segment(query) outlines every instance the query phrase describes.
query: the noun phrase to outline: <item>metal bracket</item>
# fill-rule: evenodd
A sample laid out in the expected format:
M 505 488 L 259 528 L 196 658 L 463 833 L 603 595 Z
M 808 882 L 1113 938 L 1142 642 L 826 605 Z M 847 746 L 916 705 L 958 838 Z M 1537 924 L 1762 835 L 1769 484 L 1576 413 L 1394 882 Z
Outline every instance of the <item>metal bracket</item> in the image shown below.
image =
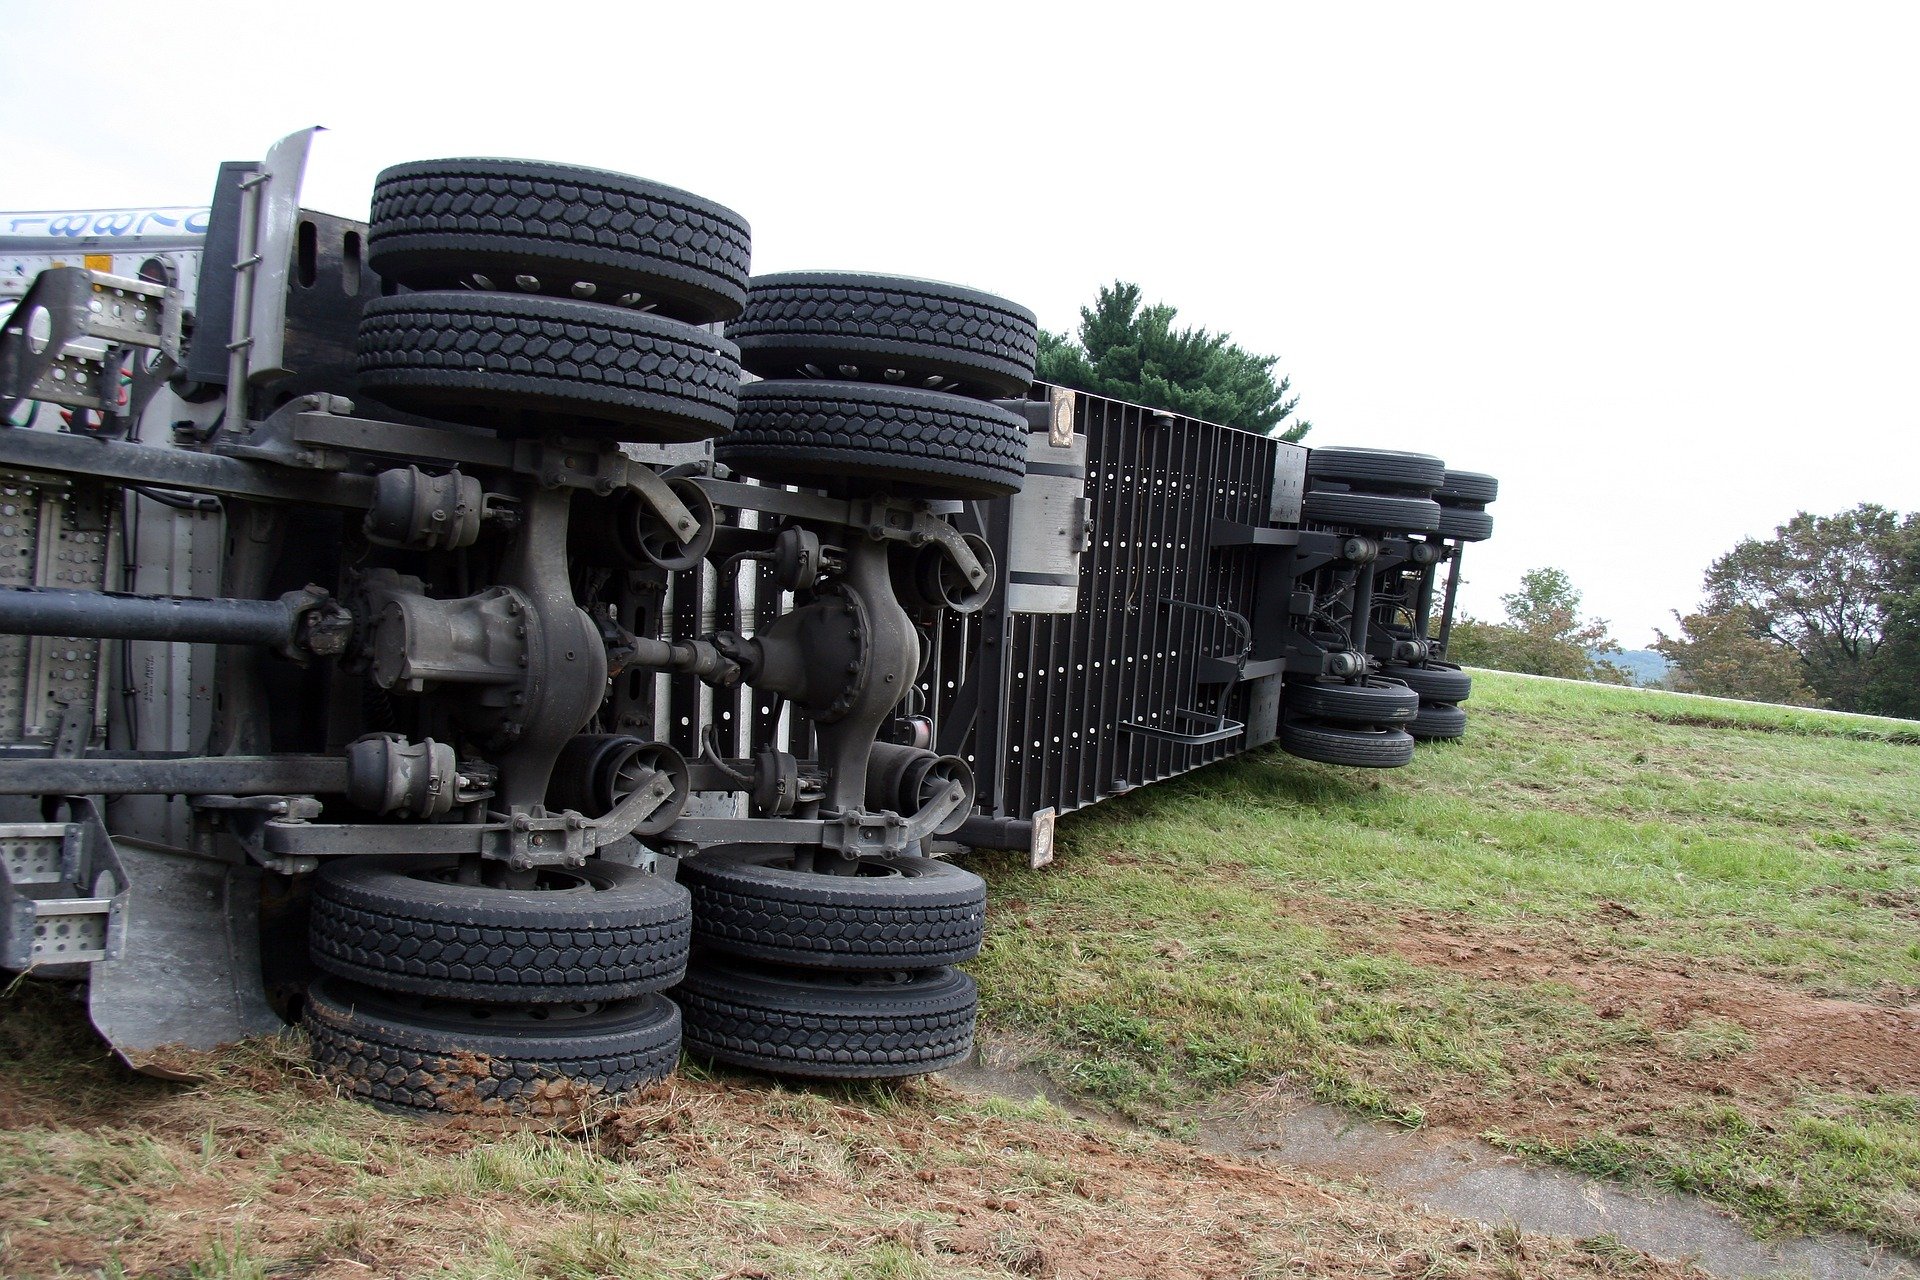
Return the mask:
M 1055 829 L 1057 817 L 1056 809 L 1050 806 L 1035 811 L 1031 817 L 1032 834 L 1028 852 L 1030 869 L 1038 869 L 1052 863 L 1055 855 Z
M 1054 448 L 1071 448 L 1074 442 L 1074 422 L 1077 396 L 1074 390 L 1054 385 L 1050 392 L 1049 443 Z
M 1190 602 L 1171 597 L 1162 597 L 1161 603 L 1173 608 L 1179 608 L 1219 617 L 1239 633 L 1242 643 L 1235 662 L 1235 680 L 1243 671 L 1253 646 L 1253 637 L 1251 625 L 1243 615 L 1223 607 Z
M 587 833 L 590 821 L 572 810 L 559 814 L 535 814 L 514 812 L 507 823 L 506 861 L 510 867 L 523 870 L 545 865 L 580 865 L 592 848 Z
M 346 471 L 353 459 L 341 449 L 328 447 L 328 442 L 303 439 L 302 427 L 311 417 L 323 420 L 365 421 L 347 418 L 335 419 L 334 415 L 350 412 L 351 402 L 340 396 L 308 394 L 288 402 L 266 418 L 221 432 L 211 445 L 212 451 L 220 455 L 266 462 L 290 468 L 321 471 Z M 369 427 L 382 424 L 366 423 Z
M 594 442 L 556 443 L 483 437 L 436 428 L 353 417 L 351 403 L 340 397 L 313 395 L 294 401 L 241 437 L 221 442 L 218 452 L 302 467 L 341 470 L 350 465 L 351 452 L 508 470 L 531 476 L 544 487 L 582 489 L 605 496 L 625 487 L 634 490 L 685 547 L 701 536 L 702 523 L 659 473 L 647 464 L 628 457 L 617 445 Z
M 906 853 L 916 841 L 907 835 L 908 821 L 898 814 L 855 810 L 823 824 L 820 843 L 821 848 L 833 850 L 848 858 Z
M 875 540 L 898 541 L 914 547 L 939 544 L 970 585 L 978 588 L 988 579 L 988 572 L 947 517 L 908 502 L 863 499 L 850 501 L 771 487 L 700 477 L 695 480 L 717 505 L 856 529 Z
M 649 772 L 646 780 L 599 820 L 592 833 L 592 842 L 595 848 L 604 847 L 626 836 L 656 813 L 675 796 L 675 787 L 673 777 L 663 769 Z
M 1230 720 L 1225 713 L 1226 698 L 1224 692 L 1220 698 L 1220 708 L 1216 716 L 1186 709 L 1173 710 L 1168 716 L 1172 722 L 1196 726 L 1191 732 L 1140 722 L 1127 722 L 1120 727 L 1126 732 L 1189 745 L 1203 745 L 1227 739 L 1241 733 L 1245 727 L 1243 723 Z M 1252 627 L 1244 616 L 1223 607 L 1180 600 L 1172 597 L 1161 597 L 1162 605 L 1220 617 L 1239 633 L 1242 643 L 1233 664 L 1231 683 L 1237 684 L 1243 674 L 1253 646 Z
M 225 814 L 228 829 L 255 862 L 274 872 L 291 876 L 317 869 L 319 858 L 311 855 L 283 857 L 266 852 L 263 835 L 265 824 L 270 818 L 294 823 L 310 821 L 322 812 L 322 803 L 310 796 L 258 795 L 201 795 L 187 798 L 193 809 Z
M 51 756 L 55 759 L 72 760 L 80 758 L 84 753 L 92 727 L 91 708 L 83 708 L 73 703 L 67 703 L 60 708 Z
M 117 957 L 123 945 L 128 878 L 93 800 L 76 796 L 65 800 L 71 810 L 70 822 L 0 824 L 0 967 L 23 971 L 39 966 L 85 964 Z
M 956 782 L 928 801 L 918 812 L 910 817 L 892 813 L 857 810 L 821 819 L 777 818 L 681 818 L 661 836 L 662 841 L 704 847 L 732 843 L 778 843 L 832 848 L 848 858 L 912 852 L 920 841 L 934 834 L 967 798 L 967 788 Z
M 872 813 L 856 810 L 828 822 L 823 845 L 854 856 L 905 852 L 936 832 L 968 799 L 968 787 L 955 781 L 923 804 L 919 811 L 909 817 L 891 813 Z
M 956 782 L 937 794 L 910 817 L 888 812 L 853 811 L 823 821 L 820 845 L 848 857 L 909 853 L 924 839 L 932 835 L 967 800 L 968 788 Z
M 848 502 L 848 523 L 864 530 L 871 539 L 901 541 L 915 548 L 936 542 L 971 586 L 978 588 L 986 582 L 989 573 L 961 535 L 946 518 L 918 508 L 895 502 L 884 503 L 870 499 L 859 499 Z
M 41 272 L 0 330 L 0 405 L 10 419 L 24 400 L 42 401 L 129 418 L 136 415 L 180 359 L 182 292 L 159 284 L 78 267 L 57 267 Z M 162 353 L 158 366 L 150 370 L 138 352 L 155 348 Z M 127 388 L 121 386 L 122 371 L 130 368 Z
M 1169 718 L 1179 723 L 1204 727 L 1189 732 L 1138 722 L 1126 722 L 1121 727 L 1121 731 L 1187 745 L 1204 745 L 1225 740 L 1244 732 L 1244 724 L 1227 718 L 1223 710 L 1217 717 L 1196 711 L 1182 709 L 1171 712 Z

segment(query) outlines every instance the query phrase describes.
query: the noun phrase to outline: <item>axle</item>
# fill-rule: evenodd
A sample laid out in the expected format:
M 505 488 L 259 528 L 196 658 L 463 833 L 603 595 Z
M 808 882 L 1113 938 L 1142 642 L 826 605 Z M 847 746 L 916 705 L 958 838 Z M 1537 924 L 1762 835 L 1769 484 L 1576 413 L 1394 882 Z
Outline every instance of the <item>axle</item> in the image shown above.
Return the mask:
M 275 600 L 181 597 L 33 587 L 0 587 L 0 634 L 83 637 L 108 639 L 266 646 L 296 656 L 339 653 L 344 647 L 351 627 L 351 615 L 315 588 L 289 593 Z

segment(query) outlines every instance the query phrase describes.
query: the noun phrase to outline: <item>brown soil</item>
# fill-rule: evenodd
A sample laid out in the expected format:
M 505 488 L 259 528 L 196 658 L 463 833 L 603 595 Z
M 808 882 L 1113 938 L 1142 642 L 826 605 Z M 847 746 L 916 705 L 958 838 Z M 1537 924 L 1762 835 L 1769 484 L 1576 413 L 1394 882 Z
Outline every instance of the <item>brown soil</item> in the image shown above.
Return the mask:
M 1598 1017 L 1647 1034 L 1622 1034 L 1577 1075 L 1541 1070 L 1549 1049 L 1521 1044 L 1502 1046 L 1520 1078 L 1504 1096 L 1487 1094 L 1472 1084 L 1437 1087 L 1424 1104 L 1433 1122 L 1478 1130 L 1491 1127 L 1551 1140 L 1590 1135 L 1603 1126 L 1630 1133 L 1647 1117 L 1669 1107 L 1720 1097 L 1748 1104 L 1785 1101 L 1810 1088 L 1852 1092 L 1920 1089 L 1920 1006 L 1819 998 L 1755 976 L 1582 940 L 1561 921 L 1528 929 L 1410 910 L 1366 928 L 1366 944 L 1415 963 L 1487 981 L 1521 985 L 1549 982 L 1572 990 Z M 1602 914 L 1623 927 L 1638 917 L 1626 906 L 1603 903 Z M 1724 1040 L 1734 1023 L 1752 1044 Z
M 1698 727 L 1813 737 L 1842 738 L 1862 741 L 1885 742 L 1900 745 L 1920 745 L 1920 733 L 1896 727 L 1859 727 L 1838 719 L 1829 723 L 1781 723 L 1708 713 L 1690 713 L 1659 711 L 1640 712 L 1645 718 L 1661 723 L 1685 727 Z
M 932 1081 L 887 1090 L 794 1092 L 751 1078 L 676 1081 L 618 1105 L 601 1101 L 564 1131 L 534 1137 L 414 1124 L 341 1101 L 304 1069 L 299 1045 L 246 1046 L 181 1064 L 205 1083 L 104 1089 L 104 1065 L 0 1061 L 0 1108 L 12 1127 L 0 1134 L 0 1274 L 90 1273 L 116 1258 L 130 1275 L 181 1275 L 236 1240 L 272 1274 L 330 1278 L 420 1275 L 460 1261 L 479 1265 L 488 1236 L 504 1243 L 532 1276 L 560 1273 L 543 1251 L 589 1227 L 599 1261 L 565 1274 L 669 1273 L 747 1279 L 821 1270 L 855 1275 L 876 1247 L 906 1251 L 925 1274 L 1076 1277 L 1357 1276 L 1681 1276 L 1684 1272 L 1615 1248 L 1578 1246 L 1426 1216 L 1262 1167 L 1048 1116 L 1005 1118 Z M 609 1216 L 585 1200 L 526 1189 L 495 1191 L 430 1180 L 495 1143 L 559 1143 L 597 1168 L 635 1170 L 662 1193 L 658 1209 Z M 75 1105 L 79 1095 L 120 1100 Z

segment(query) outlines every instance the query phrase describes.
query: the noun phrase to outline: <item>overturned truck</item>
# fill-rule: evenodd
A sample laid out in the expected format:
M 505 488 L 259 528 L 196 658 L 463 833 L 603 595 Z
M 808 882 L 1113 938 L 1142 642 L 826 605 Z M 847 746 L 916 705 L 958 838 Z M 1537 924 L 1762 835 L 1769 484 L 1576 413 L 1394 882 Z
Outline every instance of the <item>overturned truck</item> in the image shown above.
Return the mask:
M 0 967 L 85 985 L 93 1023 L 130 1063 L 303 1021 L 320 1068 L 357 1096 L 396 1109 L 546 1111 L 662 1078 L 682 1053 L 803 1078 L 909 1076 L 956 1063 L 972 1045 L 976 993 L 959 968 L 981 945 L 986 886 L 947 855 L 989 847 L 1049 860 L 1057 816 L 1263 744 L 1332 765 L 1398 767 L 1422 740 L 1459 738 L 1470 681 L 1444 658 L 1463 545 L 1490 536 L 1494 480 L 1416 453 L 1301 446 L 1033 381 L 1035 317 L 1000 297 L 916 279 L 830 272 L 750 277 L 747 223 L 711 200 L 623 175 L 520 160 L 433 160 L 384 171 L 364 224 L 299 208 L 307 135 L 293 135 L 260 161 L 223 166 L 210 210 L 155 217 L 26 216 L 2 227 L 0 388 Z

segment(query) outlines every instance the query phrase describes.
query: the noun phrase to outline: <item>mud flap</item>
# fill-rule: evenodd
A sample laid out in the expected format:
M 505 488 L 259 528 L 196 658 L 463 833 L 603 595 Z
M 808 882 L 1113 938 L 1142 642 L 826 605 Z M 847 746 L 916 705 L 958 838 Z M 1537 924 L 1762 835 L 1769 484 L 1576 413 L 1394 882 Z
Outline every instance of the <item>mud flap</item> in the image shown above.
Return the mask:
M 92 1023 L 129 1066 L 149 1074 L 176 1076 L 159 1051 L 169 1046 L 202 1049 L 280 1030 L 284 1025 L 269 1006 L 262 983 L 258 929 L 261 873 L 256 867 L 225 864 L 120 841 L 115 844 L 130 884 L 123 952 L 118 959 L 93 964 L 88 999 Z

